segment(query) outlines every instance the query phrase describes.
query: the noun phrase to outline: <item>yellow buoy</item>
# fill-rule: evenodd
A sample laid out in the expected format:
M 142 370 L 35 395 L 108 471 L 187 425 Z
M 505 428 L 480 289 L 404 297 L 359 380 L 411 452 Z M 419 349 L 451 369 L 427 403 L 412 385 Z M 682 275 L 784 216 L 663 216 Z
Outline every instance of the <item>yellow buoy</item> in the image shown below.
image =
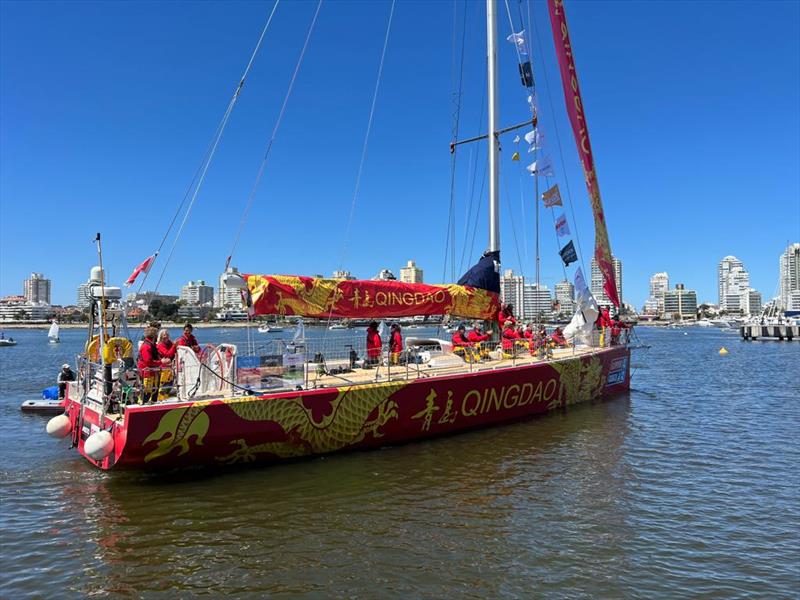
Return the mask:
M 511 160 L 514 161 L 518 161 L 520 160 L 520 156 L 518 152 L 513 152 Z
M 723 347 L 719 350 L 719 354 L 722 355 L 726 355 L 729 353 L 727 349 L 724 347 Z

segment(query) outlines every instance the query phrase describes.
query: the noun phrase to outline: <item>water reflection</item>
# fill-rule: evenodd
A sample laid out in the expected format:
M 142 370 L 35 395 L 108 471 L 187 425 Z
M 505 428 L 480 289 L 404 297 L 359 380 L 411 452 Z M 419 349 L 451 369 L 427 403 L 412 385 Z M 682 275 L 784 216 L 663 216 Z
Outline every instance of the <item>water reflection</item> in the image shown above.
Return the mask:
M 455 564 L 478 575 L 485 567 L 484 554 L 495 570 L 514 565 L 522 581 L 533 581 L 563 550 L 544 541 L 556 537 L 588 547 L 610 543 L 625 531 L 621 458 L 631 400 L 627 397 L 503 428 L 372 452 L 332 456 L 284 465 L 225 471 L 203 471 L 160 474 L 119 473 L 64 488 L 65 499 L 81 509 L 75 520 L 89 525 L 97 562 L 85 569 L 81 593 L 151 589 L 155 580 L 188 592 L 206 588 L 222 591 L 235 577 L 237 589 L 251 593 L 312 593 L 327 589 L 332 581 L 346 582 L 347 589 L 371 595 L 375 572 L 393 576 L 398 594 L 413 594 L 421 578 L 443 593 L 453 582 L 448 578 Z M 503 577 L 480 577 L 468 584 L 487 596 L 509 592 Z M 603 522 L 597 523 L 591 510 L 603 511 Z

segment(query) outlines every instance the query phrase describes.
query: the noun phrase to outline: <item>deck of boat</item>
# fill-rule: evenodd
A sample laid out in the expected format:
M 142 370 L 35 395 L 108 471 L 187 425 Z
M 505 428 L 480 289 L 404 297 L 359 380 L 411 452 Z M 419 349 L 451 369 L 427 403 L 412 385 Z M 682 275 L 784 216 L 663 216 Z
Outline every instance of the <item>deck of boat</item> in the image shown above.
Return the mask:
M 340 387 L 344 385 L 353 385 L 411 380 L 442 376 L 447 376 L 518 367 L 528 365 L 550 363 L 601 352 L 607 349 L 603 348 L 583 347 L 579 348 L 554 349 L 551 358 L 536 358 L 525 352 L 514 358 L 490 359 L 472 363 L 463 362 L 449 366 L 431 367 L 426 364 L 416 364 L 374 367 L 367 369 L 358 368 L 340 375 L 323 375 L 317 376 L 313 373 L 308 374 L 308 387 L 312 389 L 322 387 Z

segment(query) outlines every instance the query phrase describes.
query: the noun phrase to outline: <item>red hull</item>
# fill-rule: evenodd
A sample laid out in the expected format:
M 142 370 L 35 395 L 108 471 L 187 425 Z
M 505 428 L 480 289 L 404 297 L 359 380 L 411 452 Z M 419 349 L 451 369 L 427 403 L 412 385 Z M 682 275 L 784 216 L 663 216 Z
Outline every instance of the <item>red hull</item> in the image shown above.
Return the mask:
M 401 381 L 253 396 L 129 407 L 120 421 L 104 418 L 103 428 L 111 430 L 115 447 L 107 457 L 97 462 L 83 453 L 84 440 L 98 428 L 98 414 L 86 408 L 77 448 L 90 462 L 103 469 L 120 468 L 156 469 L 202 464 L 233 464 L 238 462 L 267 461 L 395 444 L 520 420 L 576 403 L 609 396 L 629 389 L 630 353 L 626 347 L 614 347 L 572 358 L 501 369 Z M 74 432 L 79 417 L 80 404 L 72 399 L 67 405 Z

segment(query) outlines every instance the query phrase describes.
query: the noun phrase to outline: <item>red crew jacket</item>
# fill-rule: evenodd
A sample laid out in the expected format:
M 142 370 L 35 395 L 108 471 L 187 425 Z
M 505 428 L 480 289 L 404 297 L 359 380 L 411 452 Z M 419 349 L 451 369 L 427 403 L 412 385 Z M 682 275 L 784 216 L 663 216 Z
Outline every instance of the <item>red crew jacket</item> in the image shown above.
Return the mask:
M 403 348 L 403 341 L 401 333 L 399 331 L 395 331 L 391 333 L 390 345 L 390 349 L 391 353 L 398 353 L 402 352 Z
M 478 343 L 488 341 L 491 337 L 487 334 L 479 334 L 473 329 L 467 334 L 467 338 L 470 342 L 474 343 Z
M 188 334 L 188 336 L 184 333 L 181 337 L 176 340 L 175 344 L 181 346 L 185 346 L 191 348 L 196 352 L 200 350 L 198 342 L 193 334 Z
M 468 339 L 465 335 L 457 331 L 458 332 L 454 333 L 451 339 L 454 348 L 457 347 L 472 347 L 473 345 Z
M 366 348 L 367 346 L 367 356 L 372 359 L 380 357 L 382 345 L 382 340 L 377 330 L 369 328 L 368 327 L 367 332 Z
M 507 315 L 501 311 L 498 315 L 498 320 L 501 332 L 505 330 L 505 324 L 508 320 L 514 325 L 516 325 L 516 320 L 513 314 Z
M 157 347 L 160 357 L 164 358 L 173 359 L 176 353 L 176 349 L 177 347 L 175 343 L 170 340 L 158 344 Z
M 155 342 L 145 339 L 139 350 L 137 365 L 143 376 L 148 376 L 151 372 L 151 370 L 160 368 L 161 366 L 160 356 Z
M 503 330 L 502 339 L 502 348 L 509 351 L 513 350 L 514 346 L 516 340 L 520 339 L 520 335 L 515 329 L 511 328 L 507 328 Z

